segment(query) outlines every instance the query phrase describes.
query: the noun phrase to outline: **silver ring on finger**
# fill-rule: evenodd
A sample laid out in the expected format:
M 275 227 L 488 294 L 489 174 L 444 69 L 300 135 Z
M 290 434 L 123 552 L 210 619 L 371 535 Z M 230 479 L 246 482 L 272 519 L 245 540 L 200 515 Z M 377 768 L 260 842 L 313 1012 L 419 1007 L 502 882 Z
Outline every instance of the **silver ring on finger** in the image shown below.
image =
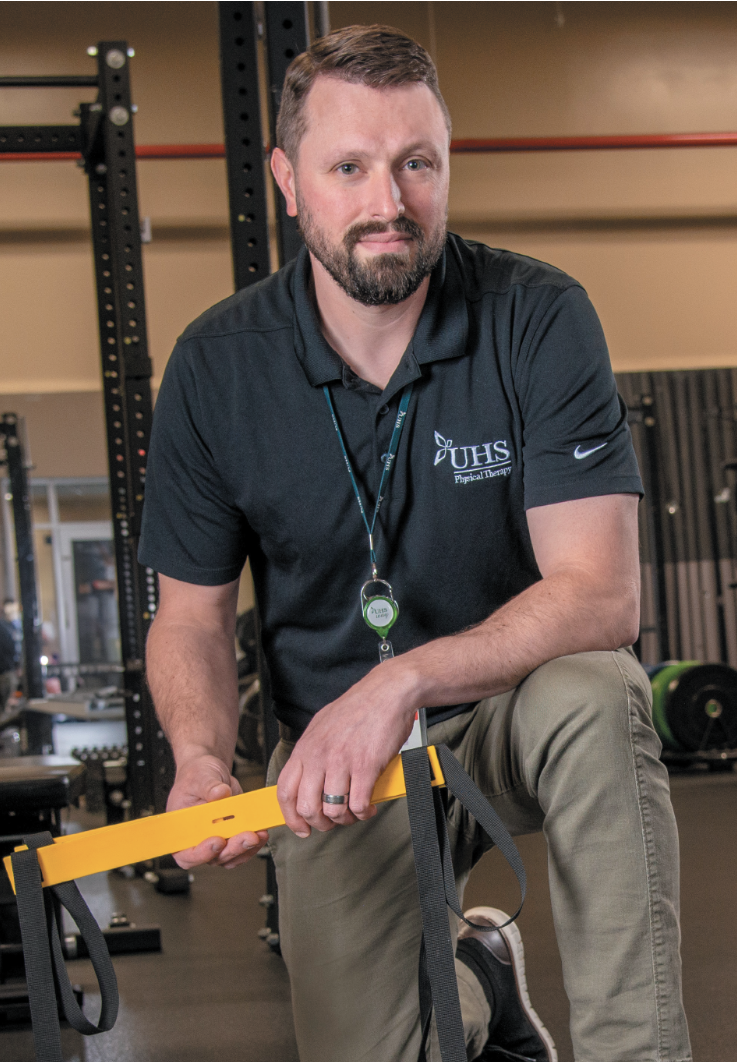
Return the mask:
M 347 803 L 349 798 L 349 794 L 339 795 L 330 794 L 323 792 L 322 795 L 322 801 L 327 804 L 332 805 L 343 805 Z

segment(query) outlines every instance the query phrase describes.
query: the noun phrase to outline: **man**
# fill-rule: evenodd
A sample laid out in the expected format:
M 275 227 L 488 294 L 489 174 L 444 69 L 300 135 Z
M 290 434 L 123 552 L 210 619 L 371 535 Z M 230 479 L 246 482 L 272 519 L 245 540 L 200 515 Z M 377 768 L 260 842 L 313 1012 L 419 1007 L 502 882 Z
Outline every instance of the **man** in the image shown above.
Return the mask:
M 328 35 L 295 60 L 286 76 L 272 168 L 291 215 L 298 217 L 307 250 L 278 274 L 213 308 L 186 330 L 169 364 L 155 412 L 141 560 L 160 573 L 161 605 L 149 638 L 147 675 L 178 765 L 170 808 L 217 799 L 239 790 L 230 772 L 238 721 L 233 632 L 239 572 L 250 556 L 281 738 L 270 767 L 288 827 L 270 832 L 279 883 L 281 945 L 291 978 L 296 1032 L 301 1062 L 417 1062 L 420 1040 L 416 978 L 420 923 L 406 810 L 401 800 L 374 808 L 369 801 L 376 777 L 407 739 L 417 708 L 428 707 L 429 741 L 448 744 L 515 834 L 543 829 L 549 843 L 551 891 L 578 1062 L 676 1062 L 690 1056 L 680 992 L 676 832 L 650 714 L 648 681 L 628 648 L 638 633 L 637 469 L 598 321 L 580 285 L 550 266 L 446 235 L 450 124 L 428 53 L 404 35 L 383 27 L 353 27 Z M 518 931 L 482 933 L 464 928 L 457 948 L 457 970 L 469 1057 L 556 1060 L 555 1047 L 528 1001 Z M 485 847 L 474 821 L 452 800 L 447 816 L 459 888 Z M 183 867 L 209 861 L 231 868 L 251 856 L 267 837 L 245 834 L 225 842 L 214 837 L 178 857 Z M 390 632 L 363 612 L 375 599 L 397 619 Z M 488 907 L 474 912 L 476 923 L 500 924 L 503 913 Z

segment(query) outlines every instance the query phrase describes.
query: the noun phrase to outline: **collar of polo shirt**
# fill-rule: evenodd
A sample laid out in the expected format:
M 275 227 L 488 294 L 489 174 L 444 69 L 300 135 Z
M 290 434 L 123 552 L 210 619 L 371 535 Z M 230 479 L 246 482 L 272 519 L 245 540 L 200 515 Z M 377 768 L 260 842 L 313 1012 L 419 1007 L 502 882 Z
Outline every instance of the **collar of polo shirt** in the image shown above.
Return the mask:
M 448 243 L 431 276 L 427 298 L 413 338 L 382 396 L 387 402 L 408 383 L 422 376 L 422 365 L 436 361 L 463 356 L 467 352 L 468 316 L 461 271 L 452 244 Z M 344 378 L 345 363 L 327 342 L 322 332 L 310 285 L 310 257 L 304 247 L 299 253 L 292 281 L 292 294 L 295 306 L 294 323 L 294 345 L 296 354 L 312 386 L 318 387 Z

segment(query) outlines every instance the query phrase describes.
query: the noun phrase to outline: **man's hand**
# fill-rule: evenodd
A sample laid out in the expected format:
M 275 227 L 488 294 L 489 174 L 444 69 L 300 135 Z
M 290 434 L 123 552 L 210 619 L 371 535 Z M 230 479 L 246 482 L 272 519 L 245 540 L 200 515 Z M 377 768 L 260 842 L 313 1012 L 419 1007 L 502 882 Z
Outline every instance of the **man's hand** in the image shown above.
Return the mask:
M 376 780 L 407 739 L 412 728 L 416 707 L 415 684 L 412 672 L 401 666 L 399 659 L 380 664 L 342 696 L 322 709 L 313 719 L 295 747 L 279 778 L 278 797 L 287 824 L 298 836 L 307 837 L 312 826 L 324 833 L 337 825 L 346 825 L 371 818 L 376 812 L 371 797 Z M 342 805 L 325 804 L 321 798 L 323 793 L 347 796 L 347 803 Z
M 241 793 L 242 789 L 225 764 L 214 756 L 205 755 L 186 762 L 178 767 L 175 782 L 167 801 L 167 812 L 221 799 Z M 249 860 L 260 850 L 269 838 L 266 831 L 240 833 L 227 840 L 219 837 L 208 838 L 195 847 L 176 853 L 174 857 L 181 868 L 187 869 L 207 863 L 231 869 Z

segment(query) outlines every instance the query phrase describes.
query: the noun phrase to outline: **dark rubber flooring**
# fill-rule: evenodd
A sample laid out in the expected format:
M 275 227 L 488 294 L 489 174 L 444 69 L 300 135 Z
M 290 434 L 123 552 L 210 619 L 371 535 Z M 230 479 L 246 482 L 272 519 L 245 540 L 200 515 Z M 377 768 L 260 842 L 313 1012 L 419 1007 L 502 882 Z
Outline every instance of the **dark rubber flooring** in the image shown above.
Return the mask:
M 161 954 L 119 956 L 115 962 L 121 993 L 121 1013 L 113 1031 L 88 1040 L 66 1028 L 63 1033 L 64 1058 L 70 1062 L 290 1062 L 298 1062 L 291 1025 L 288 978 L 283 964 L 256 935 L 265 918 L 258 901 L 264 890 L 264 863 L 257 860 L 230 873 L 210 867 L 198 869 L 190 896 L 162 896 L 143 880 L 127 881 L 115 875 L 100 875 L 84 880 L 82 888 L 98 920 L 106 925 L 112 912 L 123 910 L 137 924 L 160 923 L 165 947 Z M 672 791 L 681 836 L 683 952 L 686 1008 L 690 1020 L 695 1062 L 735 1062 L 735 775 L 714 775 L 673 777 Z M 541 835 L 518 839 L 530 879 L 527 903 L 519 922 L 526 948 L 528 980 L 532 1001 L 557 1042 L 560 1062 L 573 1062 L 565 998 L 548 897 L 545 844 Z M 500 859 L 493 852 L 476 868 L 467 888 L 465 905 L 489 904 L 506 909 L 515 905 L 515 883 Z M 0 1058 L 5 1062 L 33 1062 L 34 1052 L 29 1028 L 0 1030 Z M 97 1002 L 91 969 L 85 961 L 68 963 L 71 977 L 86 989 L 86 1008 L 94 1016 Z

